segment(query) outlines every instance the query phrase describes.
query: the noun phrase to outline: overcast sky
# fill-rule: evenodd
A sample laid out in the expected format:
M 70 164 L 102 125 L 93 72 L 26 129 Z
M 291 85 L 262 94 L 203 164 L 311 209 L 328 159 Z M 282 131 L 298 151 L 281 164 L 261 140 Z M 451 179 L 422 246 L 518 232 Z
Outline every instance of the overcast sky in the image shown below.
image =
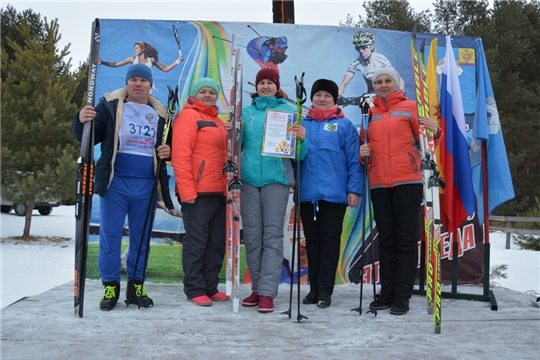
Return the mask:
M 272 0 L 238 0 L 234 1 L 220 0 L 208 1 L 204 0 L 192 1 L 183 0 L 169 1 L 134 0 L 110 1 L 30 1 L 11 0 L 2 2 L 4 7 L 9 4 L 15 7 L 18 12 L 30 8 L 50 20 L 57 18 L 59 22 L 62 39 L 60 43 L 60 47 L 71 44 L 70 48 L 72 60 L 74 67 L 88 58 L 91 24 L 94 18 L 115 19 L 181 20 L 201 20 L 257 22 L 272 23 Z M 347 14 L 351 14 L 355 20 L 363 11 L 362 0 L 351 1 L 319 1 L 295 0 L 295 24 L 326 25 L 338 26 L 340 20 L 345 21 Z M 417 12 L 431 7 L 432 0 L 409 1 Z

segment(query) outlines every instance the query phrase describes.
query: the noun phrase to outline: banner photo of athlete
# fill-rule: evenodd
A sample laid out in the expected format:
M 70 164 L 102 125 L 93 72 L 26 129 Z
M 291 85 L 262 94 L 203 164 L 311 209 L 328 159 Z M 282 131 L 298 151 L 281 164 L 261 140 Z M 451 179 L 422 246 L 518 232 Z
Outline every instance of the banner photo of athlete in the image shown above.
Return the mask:
M 185 102 L 192 86 L 200 77 L 211 77 L 221 85 L 218 97 L 219 117 L 226 122 L 229 112 L 231 37 L 235 33 L 237 43 L 243 50 L 244 91 L 243 106 L 248 106 L 251 99 L 247 94 L 255 91 L 254 81 L 256 73 L 263 67 L 272 67 L 280 73 L 281 87 L 290 98 L 291 105 L 295 107 L 295 76 L 305 72 L 305 82 L 308 93 L 313 82 L 320 78 L 333 79 L 339 86 L 339 103 L 347 117 L 359 128 L 361 115 L 359 98 L 365 94 L 374 94 L 371 77 L 380 66 L 393 66 L 402 77 L 400 85 L 411 100 L 415 96 L 410 51 L 410 33 L 396 31 L 329 26 L 234 22 L 135 20 L 101 19 L 101 42 L 96 92 L 98 100 L 106 93 L 125 86 L 125 76 L 129 65 L 141 62 L 152 70 L 154 80 L 152 94 L 166 105 L 168 94 L 167 86 L 179 87 L 180 108 Z M 456 255 L 460 257 L 459 282 L 480 283 L 483 276 L 483 236 L 477 221 L 473 219 L 464 223 L 455 234 L 456 240 L 443 235 L 442 264 L 444 283 L 450 283 L 451 266 L 450 261 Z M 365 252 L 363 276 L 360 267 L 360 249 L 364 239 L 370 239 L 369 234 L 362 234 L 364 221 L 372 221 L 375 251 L 375 266 L 377 267 L 378 250 L 375 223 L 370 219 L 364 219 L 358 208 L 348 208 L 343 225 L 341 256 L 335 283 L 370 282 L 371 251 L 368 243 Z M 472 135 L 472 126 L 476 102 L 476 82 L 475 37 L 455 36 L 453 42 L 467 122 L 469 140 Z M 158 209 L 156 213 L 154 232 L 184 233 L 183 221 Z M 429 54 L 429 42 L 436 36 L 439 40 L 437 51 L 437 80 L 439 84 L 445 52 L 443 35 L 417 34 L 418 44 L 425 40 L 424 54 Z M 286 217 L 285 228 L 284 281 L 289 281 L 288 268 L 291 254 L 292 225 Z M 91 223 L 99 224 L 99 196 L 94 196 Z M 303 279 L 307 278 L 307 263 L 302 258 L 302 242 L 300 242 L 301 274 Z M 453 254 L 450 242 L 459 240 L 459 254 Z M 173 169 L 169 165 L 170 189 L 174 191 Z M 99 144 L 95 149 L 96 160 L 100 155 Z M 91 235 L 91 241 L 99 241 L 99 235 Z M 161 243 L 160 238 L 152 238 L 153 243 Z M 175 200 L 175 207 L 181 207 Z M 310 106 L 309 100 L 304 106 Z

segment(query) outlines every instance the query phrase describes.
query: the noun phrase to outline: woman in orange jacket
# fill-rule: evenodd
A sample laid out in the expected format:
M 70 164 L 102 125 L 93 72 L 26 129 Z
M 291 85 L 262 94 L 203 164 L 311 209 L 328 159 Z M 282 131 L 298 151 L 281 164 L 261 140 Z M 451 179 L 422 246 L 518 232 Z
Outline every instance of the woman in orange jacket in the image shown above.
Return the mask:
M 219 86 L 216 81 L 210 78 L 201 78 L 192 86 L 191 93 L 182 110 L 173 122 L 172 161 L 176 183 L 176 189 L 182 208 L 185 231 L 183 242 L 182 264 L 184 273 L 184 291 L 189 301 L 199 306 L 211 306 L 213 301 L 226 301 L 230 297 L 218 291 L 219 280 L 218 276 L 221 269 L 225 252 L 226 178 L 222 170 L 227 158 L 227 131 L 232 127 L 230 123 L 223 123 L 218 117 L 218 107 L 215 105 L 219 94 Z
M 400 77 L 395 69 L 389 67 L 376 70 L 372 79 L 377 96 L 373 100 L 368 128 L 368 141 L 365 145 L 362 131 L 361 136 L 360 156 L 362 160 L 369 156 L 371 197 L 379 236 L 379 247 L 381 295 L 369 305 L 371 309 L 385 309 L 391 307 L 390 314 L 399 315 L 407 313 L 415 279 L 418 257 L 418 219 L 422 199 L 423 185 L 421 166 L 421 152 L 419 148 L 419 126 L 424 126 L 435 134 L 438 139 L 441 133 L 434 118 L 418 117 L 416 103 L 407 99 L 403 91 L 399 89 Z

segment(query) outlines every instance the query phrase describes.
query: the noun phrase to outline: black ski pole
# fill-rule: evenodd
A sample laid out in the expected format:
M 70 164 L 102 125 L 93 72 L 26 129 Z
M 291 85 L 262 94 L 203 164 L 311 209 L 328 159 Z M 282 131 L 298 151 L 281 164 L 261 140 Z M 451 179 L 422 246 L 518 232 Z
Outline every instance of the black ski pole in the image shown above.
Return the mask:
M 369 205 L 366 193 L 370 190 L 366 182 L 369 180 L 366 180 L 368 175 L 366 169 L 368 165 L 367 162 L 367 157 L 364 157 L 364 195 L 362 205 L 362 244 L 360 248 L 360 286 L 359 307 L 351 309 L 351 311 L 357 311 L 361 316 L 362 312 L 363 288 L 363 277 L 364 259 L 366 248 L 366 234 L 367 230 L 366 221 L 370 221 L 372 219 L 368 219 L 369 213 L 368 215 L 367 206 Z
M 369 216 L 368 206 L 370 208 L 370 202 L 369 193 L 370 189 L 369 182 L 369 157 L 363 157 L 364 163 L 364 195 L 362 207 L 362 244 L 360 249 L 361 253 L 360 260 L 360 288 L 359 307 L 351 309 L 351 311 L 358 311 L 360 316 L 362 313 L 363 289 L 363 277 L 364 259 L 366 248 L 367 233 L 366 224 L 367 221 L 371 222 L 372 220 Z M 357 98 L 354 98 L 355 104 L 359 106 L 362 112 L 362 121 L 361 125 L 364 132 L 364 143 L 367 143 L 367 118 L 369 110 L 369 95 L 365 94 Z
M 238 45 L 235 45 L 244 48 L 248 50 L 251 50 L 256 52 L 261 53 L 261 51 L 253 48 L 249 48 L 245 46 L 236 44 Z M 219 37 L 218 37 L 214 35 L 212 37 L 216 39 L 231 43 L 233 43 L 233 41 Z
M 297 277 L 298 293 L 298 310 L 297 321 L 299 322 L 303 319 L 308 319 L 300 313 L 300 262 L 299 253 L 300 231 L 300 140 L 297 136 L 295 147 L 296 165 L 295 194 L 294 196 L 295 200 L 294 215 L 293 232 L 292 253 L 290 267 L 290 284 L 289 305 L 289 309 L 281 314 L 287 314 L 291 319 L 292 313 L 292 299 L 294 280 L 296 245 L 298 241 L 298 259 L 296 262 Z M 306 99 L 306 91 L 303 84 L 304 74 L 303 72 L 301 77 L 299 80 L 295 75 L 296 91 L 296 97 L 297 125 L 301 125 L 302 117 L 302 106 Z
M 295 154 L 296 158 L 296 179 L 295 183 L 296 189 L 295 193 L 296 199 L 296 216 L 294 221 L 296 228 L 297 235 L 296 238 L 298 242 L 297 251 L 298 255 L 297 264 L 297 301 L 298 305 L 297 320 L 299 322 L 303 319 L 309 319 L 300 313 L 300 299 L 301 295 L 300 290 L 301 286 L 300 281 L 300 224 L 301 220 L 300 213 L 300 148 L 300 140 L 297 136 L 296 141 L 296 150 Z M 297 125 L 301 125 L 302 121 L 302 106 L 305 102 L 307 97 L 306 91 L 304 85 L 304 74 L 303 72 L 299 80 L 295 77 L 297 100 L 296 98 L 297 106 Z
M 144 281 L 145 273 L 149 255 L 149 248 L 151 239 L 152 227 L 156 211 L 157 189 L 159 181 L 162 159 L 158 157 L 158 163 L 153 186 L 145 218 L 145 223 L 142 232 L 135 263 L 133 276 L 136 277 L 139 262 L 143 244 L 145 242 L 145 257 L 141 281 Z M 161 144 L 165 144 L 167 140 L 173 116 L 176 112 L 178 101 L 178 85 L 174 92 L 170 86 L 168 86 L 169 92 L 167 107 L 167 117 L 164 124 Z
M 289 266 L 290 289 L 289 300 L 289 307 L 287 311 L 282 312 L 282 314 L 287 314 L 290 320 L 292 314 L 292 298 L 293 294 L 294 276 L 295 255 L 296 245 L 296 236 L 297 220 L 296 222 L 297 214 L 297 206 L 295 203 L 294 207 L 293 222 L 293 232 L 292 251 L 291 260 Z M 295 190 L 296 192 L 296 187 Z
M 249 25 L 247 25 L 247 27 L 254 31 L 258 36 L 261 36 L 254 28 Z
M 376 292 L 375 266 L 374 240 L 372 224 L 373 214 L 373 210 L 371 204 L 371 196 L 369 196 L 369 203 L 366 205 L 369 206 L 369 231 L 371 242 L 371 256 L 372 260 L 371 267 L 371 274 L 373 289 L 373 297 L 375 301 L 377 299 Z M 377 310 L 378 309 L 374 308 L 367 311 L 367 313 L 373 313 L 377 317 Z M 369 168 L 367 172 L 367 176 L 369 179 Z
M 371 242 L 371 279 L 373 287 L 373 295 L 375 301 L 376 299 L 376 291 L 375 268 L 375 263 L 374 240 L 372 224 L 373 218 L 373 212 L 371 204 L 370 185 L 370 178 L 368 162 L 368 157 L 364 158 L 367 185 L 366 186 L 367 190 L 365 195 L 366 197 L 366 216 L 369 212 L 369 222 L 368 226 L 369 234 Z M 371 120 L 371 113 L 368 118 L 369 108 L 369 101 L 367 98 L 362 105 L 363 113 L 362 117 L 364 125 L 364 135 L 365 143 L 369 143 L 368 132 L 368 125 Z M 378 309 L 374 308 L 367 311 L 367 313 L 372 313 L 377 317 L 377 310 Z

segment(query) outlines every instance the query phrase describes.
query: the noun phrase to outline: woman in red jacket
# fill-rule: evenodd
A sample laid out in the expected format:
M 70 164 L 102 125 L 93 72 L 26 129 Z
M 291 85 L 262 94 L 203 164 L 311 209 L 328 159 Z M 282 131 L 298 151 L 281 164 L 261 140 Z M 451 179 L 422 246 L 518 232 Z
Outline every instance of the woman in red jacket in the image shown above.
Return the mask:
M 172 162 L 176 184 L 176 189 L 182 208 L 185 231 L 183 242 L 182 264 L 184 273 L 184 292 L 189 300 L 199 306 L 211 306 L 213 301 L 226 301 L 230 297 L 218 291 L 219 280 L 218 276 L 221 269 L 225 252 L 226 178 L 222 170 L 227 158 L 227 131 L 232 127 L 230 123 L 223 123 L 218 117 L 218 109 L 215 105 L 219 94 L 219 86 L 216 81 L 210 78 L 201 78 L 193 86 L 189 98 L 173 123 Z
M 368 143 L 360 146 L 361 160 L 369 156 L 371 196 L 379 237 L 379 246 L 381 295 L 369 305 L 371 309 L 385 309 L 391 307 L 390 314 L 399 315 L 406 314 L 409 309 L 409 300 L 412 294 L 418 259 L 418 218 L 422 199 L 423 185 L 421 166 L 421 151 L 419 147 L 419 126 L 424 126 L 435 134 L 438 139 L 441 133 L 434 118 L 418 117 L 416 103 L 408 100 L 403 91 L 399 89 L 400 77 L 396 70 L 390 67 L 379 69 L 374 73 L 373 80 L 376 96 L 373 101 L 368 128 Z M 361 132 L 361 144 L 365 140 Z

